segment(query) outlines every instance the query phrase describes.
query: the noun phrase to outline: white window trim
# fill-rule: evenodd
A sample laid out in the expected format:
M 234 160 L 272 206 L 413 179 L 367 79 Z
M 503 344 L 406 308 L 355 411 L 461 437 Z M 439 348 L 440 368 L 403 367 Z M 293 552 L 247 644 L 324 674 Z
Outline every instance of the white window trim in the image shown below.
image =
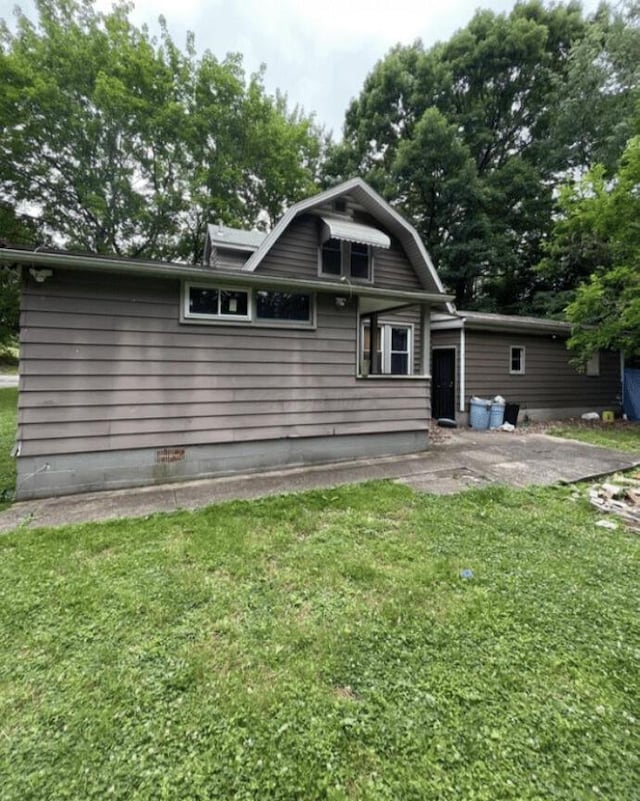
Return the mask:
M 511 345 L 509 352 L 509 374 L 514 375 L 526 375 L 526 363 L 525 359 L 526 353 L 526 349 L 524 346 L 516 345 Z M 515 371 L 512 367 L 513 361 L 513 352 L 516 348 L 521 351 L 520 360 L 520 369 Z
M 246 288 L 233 286 L 221 286 L 216 284 L 212 284 L 195 282 L 185 282 L 183 286 L 183 314 L 185 318 L 197 320 L 207 320 L 229 322 L 250 322 L 252 319 L 253 311 L 252 307 L 253 299 L 251 290 Z M 191 312 L 189 307 L 190 299 L 190 292 L 191 288 L 217 290 L 219 293 L 224 291 L 241 292 L 247 295 L 247 314 L 243 315 L 233 314 L 207 314 Z
M 407 323 L 399 321 L 378 320 L 378 325 L 381 329 L 381 346 L 382 370 L 380 374 L 365 376 L 374 378 L 383 377 L 409 378 L 414 375 L 414 347 L 415 327 L 413 323 Z M 408 372 L 403 374 L 394 374 L 390 372 L 391 366 L 391 337 L 390 328 L 406 328 L 409 332 L 407 357 L 408 355 Z M 361 320 L 359 330 L 358 361 L 360 366 L 364 361 L 364 330 L 369 324 L 369 320 Z M 358 374 L 362 376 L 363 374 L 359 369 Z
M 374 284 L 374 248 L 370 245 L 366 245 L 368 252 L 369 261 L 368 266 L 369 278 L 352 277 L 350 273 L 350 266 L 351 242 L 345 240 L 341 240 L 341 261 L 339 274 L 327 272 L 323 271 L 323 259 L 322 255 L 323 247 L 325 243 L 321 242 L 318 247 L 318 276 L 336 279 L 344 279 L 347 281 L 359 284 Z
M 284 290 L 265 287 L 242 287 L 232 286 L 206 281 L 183 281 L 181 289 L 180 322 L 186 324 L 239 326 L 244 327 L 303 329 L 308 330 L 317 328 L 317 301 L 316 294 L 302 291 L 295 294 L 308 294 L 310 298 L 310 316 L 308 321 L 279 319 L 265 319 L 257 317 L 257 311 L 255 293 L 261 289 L 276 292 Z M 191 287 L 203 289 L 213 289 L 221 291 L 237 291 L 248 294 L 248 315 L 217 315 L 194 313 L 189 310 L 190 292 Z

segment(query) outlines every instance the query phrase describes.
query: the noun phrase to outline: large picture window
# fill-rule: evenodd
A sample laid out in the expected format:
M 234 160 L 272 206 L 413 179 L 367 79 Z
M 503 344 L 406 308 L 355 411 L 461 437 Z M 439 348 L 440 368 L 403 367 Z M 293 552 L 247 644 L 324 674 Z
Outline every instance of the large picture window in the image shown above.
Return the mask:
M 187 291 L 188 315 L 194 317 L 245 319 L 249 319 L 250 312 L 248 291 L 243 290 L 208 287 L 201 287 L 187 284 Z
M 380 374 L 387 375 L 410 375 L 412 371 L 413 326 L 404 324 L 378 323 L 377 345 L 378 359 Z M 370 324 L 366 322 L 362 324 L 361 337 L 361 354 L 360 373 L 364 375 L 371 375 L 371 339 Z
M 303 293 L 291 293 L 267 290 L 257 290 L 256 295 L 256 320 L 287 320 L 303 322 L 311 322 L 311 295 Z
M 183 321 L 254 323 L 264 325 L 312 326 L 314 322 L 314 296 L 308 293 L 290 292 L 262 289 L 243 289 L 200 285 L 186 282 L 183 286 L 183 296 L 182 317 Z

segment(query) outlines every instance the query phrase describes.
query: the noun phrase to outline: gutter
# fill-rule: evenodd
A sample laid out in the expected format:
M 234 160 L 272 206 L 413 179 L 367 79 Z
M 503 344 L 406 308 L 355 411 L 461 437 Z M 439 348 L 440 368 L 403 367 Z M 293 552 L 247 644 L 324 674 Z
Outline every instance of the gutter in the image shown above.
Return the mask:
M 0 248 L 0 264 L 10 265 L 15 264 L 37 267 L 62 268 L 86 272 L 108 272 L 147 277 L 174 278 L 185 280 L 205 280 L 227 285 L 306 290 L 305 291 L 402 301 L 407 305 L 414 303 L 445 303 L 453 300 L 453 296 L 437 293 L 419 291 L 391 290 L 345 282 L 332 282 L 315 279 L 303 279 L 263 275 L 241 271 L 215 270 L 211 268 L 150 261 L 117 259 L 111 257 L 81 256 L 64 253 L 51 253 Z

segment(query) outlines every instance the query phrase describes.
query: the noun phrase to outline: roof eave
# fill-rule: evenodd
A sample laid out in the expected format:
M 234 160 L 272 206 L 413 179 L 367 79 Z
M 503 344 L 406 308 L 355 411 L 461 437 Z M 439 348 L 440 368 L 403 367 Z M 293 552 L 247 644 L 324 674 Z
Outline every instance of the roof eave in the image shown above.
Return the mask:
M 367 285 L 348 284 L 317 279 L 306 279 L 250 273 L 239 270 L 234 271 L 214 270 L 209 268 L 182 264 L 135 260 L 112 259 L 108 257 L 82 256 L 63 253 L 51 253 L 5 249 L 0 249 L 0 264 L 12 264 L 39 267 L 61 268 L 79 271 L 120 273 L 129 275 L 186 280 L 202 280 L 232 285 L 296 289 L 323 293 L 390 299 L 404 304 L 421 303 L 431 303 L 446 304 L 453 296 L 421 291 L 389 290 Z

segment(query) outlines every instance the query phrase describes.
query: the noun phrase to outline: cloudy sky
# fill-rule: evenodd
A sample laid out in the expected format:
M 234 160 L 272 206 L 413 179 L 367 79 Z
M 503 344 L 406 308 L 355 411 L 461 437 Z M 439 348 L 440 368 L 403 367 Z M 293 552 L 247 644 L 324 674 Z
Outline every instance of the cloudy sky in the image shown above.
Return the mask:
M 339 0 L 169 0 L 136 0 L 132 19 L 137 24 L 147 23 L 152 33 L 157 33 L 157 17 L 164 14 L 174 41 L 183 48 L 187 30 L 195 32 L 197 50 L 209 49 L 220 59 L 228 52 L 241 52 L 247 73 L 266 65 L 265 85 L 271 93 L 277 88 L 287 94 L 290 106 L 299 105 L 339 138 L 346 109 L 351 98 L 359 94 L 365 78 L 379 59 L 396 43 L 409 44 L 419 37 L 427 45 L 449 38 L 453 32 L 467 24 L 478 6 L 499 12 L 507 11 L 515 4 L 510 0 Z M 0 16 L 9 22 L 13 17 L 14 0 L 0 0 Z M 29 18 L 35 18 L 32 2 L 19 3 Z M 594 10 L 598 0 L 584 0 L 584 8 Z M 107 0 L 99 0 L 98 5 L 105 10 L 111 5 Z

